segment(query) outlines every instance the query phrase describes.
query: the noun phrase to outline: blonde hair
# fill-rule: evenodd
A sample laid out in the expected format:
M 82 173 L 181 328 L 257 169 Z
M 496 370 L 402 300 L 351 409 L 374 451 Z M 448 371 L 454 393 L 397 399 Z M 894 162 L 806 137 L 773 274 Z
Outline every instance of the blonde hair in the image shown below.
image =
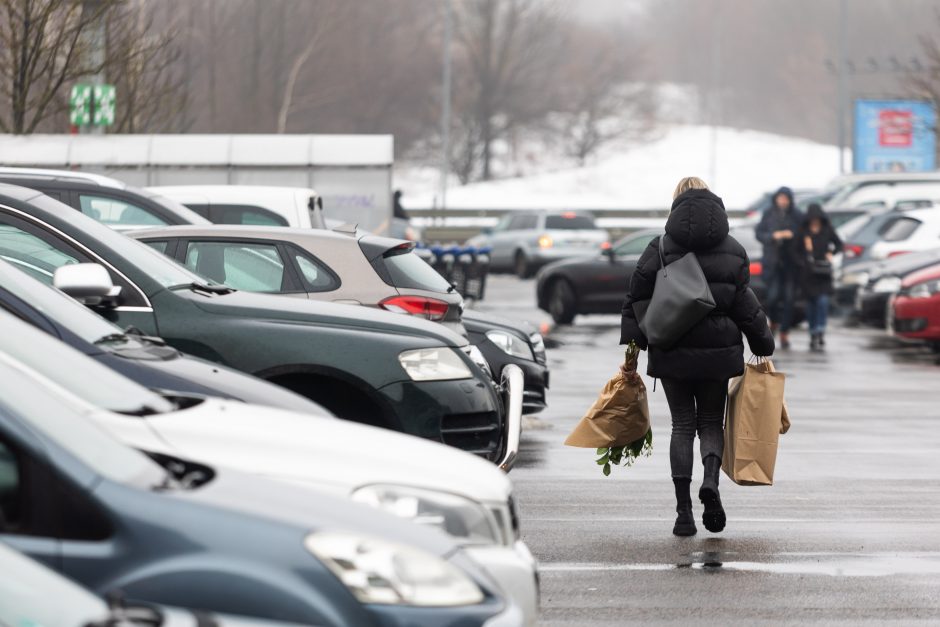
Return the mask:
M 673 201 L 680 195 L 688 191 L 695 189 L 709 190 L 708 185 L 701 179 L 697 177 L 685 177 L 680 180 L 675 189 L 673 196 Z

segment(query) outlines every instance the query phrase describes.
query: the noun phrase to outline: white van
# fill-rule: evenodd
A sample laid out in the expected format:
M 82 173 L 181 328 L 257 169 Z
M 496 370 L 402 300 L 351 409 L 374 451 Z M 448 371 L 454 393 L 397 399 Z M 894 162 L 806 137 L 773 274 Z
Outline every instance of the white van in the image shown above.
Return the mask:
M 909 203 L 924 202 L 937 198 L 935 190 L 940 189 L 940 172 L 923 172 L 921 173 L 866 173 L 848 174 L 837 177 L 827 185 L 823 195 L 828 197 L 825 208 L 853 208 L 858 207 L 874 209 L 891 209 L 896 207 L 899 202 L 907 203 L 902 209 L 916 208 Z
M 189 185 L 185 186 L 160 186 L 147 189 L 179 202 L 214 223 L 265 226 L 287 226 L 303 228 L 326 228 L 322 207 L 322 200 L 312 188 L 236 185 Z

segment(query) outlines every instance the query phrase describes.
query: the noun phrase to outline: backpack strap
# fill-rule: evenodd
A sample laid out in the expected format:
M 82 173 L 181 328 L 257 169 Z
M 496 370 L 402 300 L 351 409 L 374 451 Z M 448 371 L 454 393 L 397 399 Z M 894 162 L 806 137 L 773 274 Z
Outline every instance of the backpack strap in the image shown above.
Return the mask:
M 663 249 L 664 245 L 664 239 L 665 235 L 664 234 L 660 236 L 659 241 L 658 251 L 661 263 L 661 267 L 664 272 L 664 276 L 666 276 L 666 266 Z

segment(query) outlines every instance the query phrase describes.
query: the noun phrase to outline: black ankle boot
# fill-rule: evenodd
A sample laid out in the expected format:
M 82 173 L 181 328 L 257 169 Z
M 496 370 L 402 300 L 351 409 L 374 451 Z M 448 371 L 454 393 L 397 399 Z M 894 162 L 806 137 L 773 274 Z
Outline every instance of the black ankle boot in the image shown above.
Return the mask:
M 673 534 L 677 536 L 692 536 L 697 533 L 692 508 L 692 503 L 690 493 L 690 488 L 691 480 L 687 478 L 673 478 L 677 504 L 676 508 L 677 518 L 673 530 Z
M 818 352 L 821 348 L 822 344 L 821 345 L 820 334 L 813 333 L 811 336 L 810 347 L 810 351 L 814 352 Z
M 721 464 L 721 458 L 715 455 L 709 455 L 703 459 L 704 471 L 704 479 L 699 493 L 699 497 L 704 506 L 702 521 L 707 530 L 713 532 L 721 532 L 726 526 L 726 516 L 720 498 L 718 483 Z

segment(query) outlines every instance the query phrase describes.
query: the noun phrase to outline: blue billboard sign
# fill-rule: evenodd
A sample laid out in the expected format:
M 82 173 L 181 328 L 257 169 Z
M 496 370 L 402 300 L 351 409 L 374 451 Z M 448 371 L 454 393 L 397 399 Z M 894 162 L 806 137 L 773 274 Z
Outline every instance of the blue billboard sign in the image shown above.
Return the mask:
M 936 169 L 936 112 L 933 104 L 924 101 L 904 100 L 874 100 L 860 99 L 855 101 L 854 122 L 853 169 L 857 172 L 927 171 Z

